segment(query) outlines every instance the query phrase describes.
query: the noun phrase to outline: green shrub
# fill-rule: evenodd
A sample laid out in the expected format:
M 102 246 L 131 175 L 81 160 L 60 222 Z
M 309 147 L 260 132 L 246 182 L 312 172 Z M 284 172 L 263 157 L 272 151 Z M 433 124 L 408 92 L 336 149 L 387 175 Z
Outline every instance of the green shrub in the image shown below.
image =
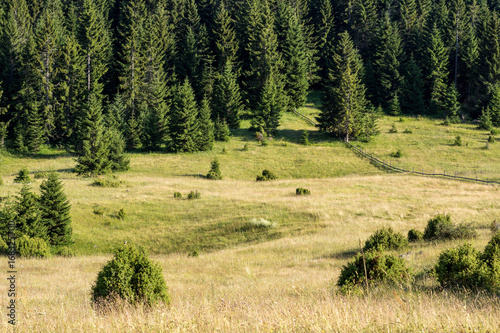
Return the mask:
M 126 218 L 126 214 L 123 208 L 122 208 L 118 211 L 117 216 L 117 218 L 121 220 L 124 220 Z
M 94 182 L 90 185 L 93 186 L 102 187 L 115 188 L 120 186 L 122 182 L 118 180 L 109 179 L 105 178 L 98 178 L 94 180 Z
M 475 238 L 477 234 L 475 230 L 466 225 L 462 224 L 456 226 L 452 223 L 450 215 L 447 215 L 440 214 L 433 218 L 434 219 L 429 220 L 424 232 L 423 238 L 426 240 L 436 240 L 459 239 L 468 239 Z
M 413 132 L 413 131 L 407 128 L 408 129 L 405 129 L 403 133 L 408 134 L 412 134 Z
M 411 229 L 408 233 L 408 241 L 411 242 L 419 242 L 423 240 L 423 233 L 420 231 L 415 229 Z
M 494 136 L 490 135 L 488 138 L 488 143 L 495 143 L 495 139 Z
M 463 145 L 461 136 L 459 135 L 457 136 L 456 137 L 454 143 L 455 146 L 461 146 Z
M 500 134 L 500 130 L 496 129 L 492 128 L 494 129 L 491 129 L 491 135 L 498 135 Z
M 67 246 L 63 246 L 55 249 L 54 254 L 65 257 L 74 257 L 75 255 L 74 251 L 67 247 Z
M 95 208 L 94 206 L 93 212 L 94 214 L 99 215 L 104 215 L 104 209 L 102 207 L 96 206 Z
M 398 133 L 398 132 L 397 128 L 395 124 L 394 123 L 389 131 L 389 133 Z
M 278 178 L 270 171 L 266 169 L 265 169 L 262 171 L 262 175 L 258 175 L 256 179 L 258 181 L 263 181 L 274 180 Z
M 188 197 L 187 197 L 189 200 L 194 199 L 199 199 L 201 198 L 201 194 L 197 191 L 191 191 L 188 195 Z
M 41 172 L 36 172 L 34 178 L 37 179 L 42 179 L 47 178 L 48 174 L 46 172 L 40 171 Z
M 482 261 L 480 252 L 474 248 L 471 244 L 465 244 L 455 248 L 444 250 L 440 255 L 435 269 L 438 281 L 442 286 L 447 287 L 481 288 L 487 286 L 488 282 L 488 272 L 487 265 Z
M 143 249 L 139 249 L 132 245 L 125 245 L 116 250 L 114 259 L 107 263 L 98 275 L 95 285 L 92 288 L 92 301 L 98 305 L 105 301 L 112 301 L 118 297 L 132 304 L 142 303 L 150 306 L 160 301 L 167 303 L 170 301 L 166 284 L 162 274 L 162 269 L 158 264 L 154 263 L 148 258 L 146 253 Z
M 230 138 L 231 134 L 227 123 L 225 119 L 222 120 L 218 119 L 215 121 L 214 128 L 214 137 L 216 141 L 221 141 L 226 142 L 230 141 Z
M 297 188 L 296 191 L 296 195 L 310 195 L 311 193 L 308 189 L 302 188 Z
M 211 168 L 207 175 L 207 178 L 213 180 L 221 180 L 222 178 L 221 172 L 220 169 L 220 165 L 218 159 L 216 159 L 211 162 Z
M 494 292 L 500 292 L 500 232 L 496 232 L 486 246 L 483 253 L 481 257 L 487 266 L 489 271 L 488 282 L 488 289 Z
M 188 257 L 198 257 L 199 255 L 198 251 L 196 250 L 194 250 L 188 254 Z
M 244 144 L 242 151 L 248 151 L 249 149 L 249 148 L 248 144 Z
M 17 176 L 14 180 L 14 182 L 19 183 L 27 183 L 31 182 L 31 178 L 30 178 L 28 169 L 26 168 L 24 168 L 20 170 Z
M 262 146 L 268 146 L 269 142 L 268 140 L 264 140 L 260 142 Z
M 341 292 L 348 292 L 355 288 L 364 287 L 367 276 L 369 284 L 386 283 L 393 283 L 400 284 L 412 281 L 413 274 L 411 270 L 407 267 L 405 262 L 402 258 L 376 251 L 367 251 L 364 255 L 360 253 L 344 266 L 342 268 L 337 284 L 341 288 Z M 364 267 L 366 263 L 366 277 Z
M 309 132 L 307 130 L 303 130 L 302 133 L 301 140 L 301 144 L 305 145 L 309 145 Z
M 401 158 L 403 155 L 402 151 L 399 149 L 395 152 L 391 153 L 391 157 L 397 158 Z
M 174 198 L 178 199 L 182 198 L 182 194 L 179 192 L 174 192 Z
M 390 227 L 388 228 L 382 228 L 378 230 L 365 242 L 364 251 L 367 251 L 372 249 L 380 251 L 385 250 L 396 250 L 408 247 L 408 240 L 400 233 L 396 232 Z
M 17 239 L 16 240 L 16 250 L 19 256 L 26 257 L 46 257 L 50 256 L 50 247 L 46 241 L 40 238 L 31 238 L 26 235 L 24 235 Z
M 2 237 L 0 237 L 0 254 L 7 254 L 8 252 L 8 246 L 6 242 L 4 241 Z

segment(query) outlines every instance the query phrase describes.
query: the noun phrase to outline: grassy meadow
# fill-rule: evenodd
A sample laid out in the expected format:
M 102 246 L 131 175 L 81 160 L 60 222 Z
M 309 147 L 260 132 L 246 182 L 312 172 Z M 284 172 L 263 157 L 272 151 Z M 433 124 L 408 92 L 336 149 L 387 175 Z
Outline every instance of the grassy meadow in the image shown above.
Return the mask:
M 214 151 L 194 154 L 130 154 L 131 171 L 100 177 L 117 183 L 117 187 L 92 187 L 95 178 L 78 177 L 73 171 L 75 160 L 62 151 L 47 149 L 38 155 L 22 156 L 0 151 L 1 198 L 18 195 L 21 185 L 12 182 L 20 168 L 27 166 L 34 176 L 38 172 L 59 171 L 72 207 L 74 245 L 69 246 L 78 256 L 69 258 L 53 256 L 47 259 L 17 259 L 18 321 L 16 332 L 494 332 L 500 331 L 500 298 L 482 293 L 442 290 L 428 271 L 434 266 L 441 250 L 464 243 L 460 241 L 414 244 L 404 252 L 409 265 L 418 273 L 415 283 L 410 286 L 371 289 L 365 296 L 339 295 L 335 284 L 342 268 L 371 234 L 381 227 L 391 227 L 405 234 L 414 227 L 423 231 L 428 220 L 439 213 L 449 213 L 455 223 L 466 223 L 476 228 L 479 237 L 470 242 L 481 251 L 491 237 L 490 223 L 500 218 L 500 186 L 385 172 L 352 152 L 341 142 L 333 140 L 293 114 L 285 114 L 277 134 L 267 146 L 261 146 L 246 128 L 249 124 L 244 121 L 241 129 L 233 131 L 231 142 L 216 144 Z M 500 180 L 500 141 L 487 146 L 488 132 L 476 130 L 473 124 L 443 125 L 436 120 L 384 116 L 379 123 L 381 134 L 368 143 L 355 143 L 379 158 L 410 167 Z M 90 302 L 90 290 L 102 266 L 111 259 L 113 250 L 125 241 L 143 246 L 162 267 L 172 301 L 169 306 L 161 305 L 152 309 L 122 305 L 103 313 L 94 311 Z M 214 157 L 219 159 L 224 180 L 211 181 L 204 178 Z M 255 177 L 264 169 L 272 170 L 279 179 L 267 182 L 256 182 Z M 317 113 L 317 96 L 313 95 L 308 105 L 298 111 L 312 117 Z M 310 146 L 300 145 L 300 137 L 303 129 L 310 131 Z M 0 322 L 0 332 L 12 332 L 4 314 Z M 310 189 L 311 196 L 295 196 L 298 186 Z M 198 190 L 201 199 L 187 200 L 187 193 Z M 43 178 L 33 179 L 31 186 L 36 192 Z M 456 135 L 462 136 L 463 146 L 453 146 Z M 124 221 L 115 217 L 121 208 L 127 213 Z M 389 157 L 398 148 L 404 153 L 401 158 Z M 2 308 L 6 309 L 7 293 L 1 292 Z M 258 225 L 261 219 L 269 221 L 271 226 Z M 7 282 L 2 278 L 1 289 L 7 291 Z M 399 133 L 388 133 L 395 123 Z M 182 199 L 174 199 L 174 192 L 182 193 Z M 4 257 L 1 267 L 6 272 L 7 261 Z M 196 250 L 200 256 L 187 256 Z

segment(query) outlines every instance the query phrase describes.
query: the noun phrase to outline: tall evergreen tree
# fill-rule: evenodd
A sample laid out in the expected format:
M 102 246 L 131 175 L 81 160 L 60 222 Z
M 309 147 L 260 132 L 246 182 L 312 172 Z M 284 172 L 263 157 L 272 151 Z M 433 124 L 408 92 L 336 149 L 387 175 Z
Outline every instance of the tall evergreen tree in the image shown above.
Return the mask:
M 401 89 L 401 109 L 404 114 L 417 115 L 421 115 L 425 113 L 424 92 L 424 82 L 422 76 L 422 72 L 412 56 L 405 68 L 404 77 Z
M 72 234 L 70 210 L 71 206 L 63 190 L 63 185 L 57 173 L 51 172 L 48 177 L 40 186 L 41 193 L 39 199 L 41 214 L 41 220 L 46 229 L 49 240 L 52 245 L 65 245 L 71 243 L 71 236 Z
M 459 101 L 459 97 L 458 92 L 453 83 L 448 87 L 442 103 L 442 108 L 445 112 L 444 116 L 452 123 L 460 123 L 460 111 L 461 107 Z
M 197 105 L 194 93 L 188 79 L 186 78 L 183 84 L 179 86 L 175 92 L 173 101 L 169 131 L 171 141 L 170 142 L 170 150 L 174 152 L 192 152 L 197 151 L 197 144 L 199 132 L 199 127 Z
M 105 139 L 102 112 L 102 104 L 97 94 L 92 94 L 83 111 L 79 121 L 79 139 L 82 143 L 77 160 L 77 164 L 74 170 L 80 175 L 97 175 L 105 173 L 109 171 L 111 167 L 108 157 L 108 143 Z
M 218 76 L 216 80 L 212 102 L 213 114 L 214 118 L 225 119 L 228 124 L 231 128 L 238 128 L 240 123 L 240 114 L 242 113 L 243 107 L 241 99 L 240 90 L 237 80 L 236 75 L 233 70 L 231 62 L 228 61 L 222 71 Z
M 334 15 L 334 10 L 330 1 L 331 0 L 320 0 L 319 15 L 317 30 L 317 36 L 318 46 L 317 44 L 319 57 L 318 62 L 320 79 L 325 83 L 328 79 L 328 69 L 330 66 L 326 62 L 327 59 L 331 59 L 331 54 L 328 53 L 333 49 L 330 44 L 331 44 L 333 39 L 334 33 L 335 24 Z
M 344 138 L 348 141 L 350 137 L 355 137 L 363 132 L 362 123 L 364 109 L 367 103 L 365 97 L 365 88 L 361 80 L 363 66 L 361 58 L 348 33 L 345 32 L 340 35 L 340 39 L 336 45 L 332 61 L 333 65 L 329 70 L 329 82 L 325 89 L 325 94 L 322 108 L 318 120 L 320 129 L 333 133 Z
M 490 115 L 493 126 L 500 127 L 500 83 L 496 83 L 491 89 L 491 95 L 490 99 L 488 103 L 487 109 Z
M 31 192 L 29 185 L 24 185 L 22 188 L 14 206 L 16 217 L 16 229 L 17 237 L 24 235 L 40 238 L 48 240 L 47 234 L 47 230 L 41 218 L 40 206 L 39 203 L 38 198 L 35 194 Z
M 214 139 L 214 125 L 211 119 L 211 111 L 209 101 L 205 96 L 201 103 L 199 112 L 198 116 L 199 120 L 199 129 L 198 146 L 198 150 L 203 151 L 208 151 L 213 149 Z
M 269 77 L 261 91 L 261 95 L 256 108 L 254 111 L 254 117 L 252 120 L 252 128 L 263 128 L 267 133 L 271 133 L 275 131 L 279 125 L 280 118 L 284 110 L 286 110 L 287 104 L 283 91 L 283 87 L 280 82 L 278 75 L 275 75 L 271 72 Z
M 233 20 L 230 15 L 230 13 L 227 9 L 224 1 L 221 1 L 217 9 L 215 20 L 215 26 L 214 30 L 216 49 L 216 60 L 217 68 L 221 69 L 225 67 L 227 62 L 234 64 L 237 58 L 237 54 L 239 46 L 236 37 L 236 33 L 233 26 Z

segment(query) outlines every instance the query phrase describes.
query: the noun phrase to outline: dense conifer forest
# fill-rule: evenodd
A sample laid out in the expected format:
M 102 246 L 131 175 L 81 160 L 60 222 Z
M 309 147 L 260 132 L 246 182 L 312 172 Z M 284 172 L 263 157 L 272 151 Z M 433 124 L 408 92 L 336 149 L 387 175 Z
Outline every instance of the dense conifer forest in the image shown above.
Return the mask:
M 500 126 L 500 1 L 487 0 L 213 0 L 2 0 L 0 7 L 0 108 L 0 146 L 8 146 L 20 152 L 37 152 L 45 144 L 63 147 L 79 156 L 77 170 L 81 174 L 126 169 L 129 161 L 122 154 L 124 150 L 191 152 L 213 149 L 213 139 L 226 139 L 227 128 L 238 128 L 242 119 L 251 119 L 252 129 L 273 133 L 279 125 L 281 115 L 304 105 L 308 91 L 323 90 L 324 105 L 318 118 L 319 128 L 341 137 L 368 139 L 376 132 L 376 119 L 378 114 L 417 115 L 440 118 L 451 123 L 479 119 L 482 127 Z

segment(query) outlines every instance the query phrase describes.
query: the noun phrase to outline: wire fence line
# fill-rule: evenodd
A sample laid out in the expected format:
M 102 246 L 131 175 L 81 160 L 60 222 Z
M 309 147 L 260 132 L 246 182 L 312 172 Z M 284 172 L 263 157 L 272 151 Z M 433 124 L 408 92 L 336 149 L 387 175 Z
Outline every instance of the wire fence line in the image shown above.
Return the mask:
M 445 170 L 443 173 L 437 173 L 435 172 L 431 173 L 427 173 L 422 170 L 422 172 L 416 171 L 414 167 L 406 168 L 405 167 L 401 168 L 381 160 L 369 154 L 357 147 L 353 146 L 350 142 L 345 142 L 348 146 L 359 154 L 375 163 L 377 163 L 388 169 L 396 172 L 416 174 L 417 175 L 439 177 L 443 177 L 452 179 L 472 181 L 480 183 L 489 184 L 495 184 L 500 185 L 500 182 L 489 180 L 479 179 L 476 174 L 476 178 L 458 176 L 456 172 L 455 175 L 451 174 L 447 174 Z
M 434 170 L 433 173 L 427 173 L 422 170 L 422 172 L 416 171 L 414 167 L 410 168 L 405 168 L 403 165 L 403 168 L 397 167 L 387 163 L 369 154 L 357 147 L 353 146 L 350 142 L 346 141 L 346 144 L 352 149 L 362 156 L 370 160 L 375 163 L 377 163 L 388 169 L 396 172 L 416 174 L 417 175 L 437 177 L 441 177 L 460 180 L 472 181 L 480 183 L 489 184 L 495 184 L 500 185 L 500 182 L 489 180 L 479 179 L 478 177 L 474 178 L 459 176 L 463 172 L 455 172 L 455 175 L 451 174 L 446 174 L 446 170 L 441 173 L 436 173 Z M 304 119 L 313 125 L 317 127 L 318 123 L 294 109 L 294 113 L 300 117 Z

